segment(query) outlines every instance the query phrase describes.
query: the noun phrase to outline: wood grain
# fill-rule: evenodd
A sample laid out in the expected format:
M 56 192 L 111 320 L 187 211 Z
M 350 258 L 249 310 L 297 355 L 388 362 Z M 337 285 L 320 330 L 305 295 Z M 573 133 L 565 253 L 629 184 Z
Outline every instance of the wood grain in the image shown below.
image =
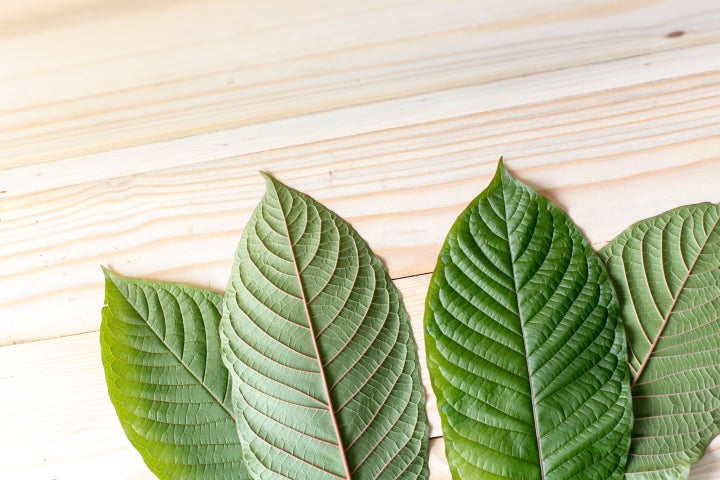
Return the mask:
M 152 477 L 125 438 L 107 398 L 97 338 L 103 294 L 100 264 L 126 275 L 188 283 L 224 291 L 234 250 L 245 223 L 264 192 L 260 169 L 313 196 L 350 221 L 385 262 L 403 294 L 424 359 L 421 330 L 424 294 L 444 235 L 463 207 L 487 185 L 500 154 L 513 174 L 539 189 L 569 213 L 597 249 L 633 222 L 683 204 L 720 199 L 720 4 L 703 0 L 474 1 L 370 0 L 362 2 L 253 0 L 42 0 L 3 3 L 0 13 L 0 264 L 0 478 L 148 480 Z M 432 425 L 431 480 L 449 480 L 433 395 L 427 405 Z M 690 474 L 693 480 L 720 479 L 720 440 Z
M 12 474 L 9 478 L 29 478 L 34 474 L 41 478 L 41 472 L 62 474 L 69 478 L 76 478 L 74 473 L 81 473 L 88 478 L 105 478 L 102 471 L 103 457 L 111 463 L 126 455 L 131 448 L 116 418 L 107 393 L 101 360 L 98 332 L 84 334 L 0 348 L 0 391 L 14 394 L 0 396 L 0 423 L 3 427 L 3 434 L 0 438 L 0 472 Z M 429 386 L 422 345 L 420 345 L 423 380 L 427 388 L 427 401 L 432 437 L 441 436 L 435 399 Z M 422 322 L 414 317 L 413 328 L 416 337 L 421 336 Z M 112 478 L 127 478 L 131 471 L 112 472 L 121 476 Z M 95 472 L 84 472 L 89 468 Z
M 298 3 L 276 0 L 248 4 L 229 0 L 156 2 L 84 0 L 55 0 L 40 8 L 3 12 L 0 60 L 11 67 L 0 72 L 0 157 L 5 168 L 62 159 L 340 108 L 402 98 L 422 96 L 434 92 L 586 66 L 592 67 L 572 83 L 582 86 L 598 64 L 610 63 L 603 74 L 607 87 L 634 81 L 635 74 L 613 75 L 621 67 L 611 62 L 718 43 L 720 9 L 703 0 L 668 1 L 629 0 L 621 2 L 603 0 L 528 2 L 513 9 L 501 0 L 438 2 L 429 0 L 346 3 L 321 0 Z M 680 51 L 676 56 L 707 70 L 717 61 L 717 56 Z M 687 34 L 670 38 L 667 34 L 680 30 Z M 650 58 L 635 64 L 653 63 Z M 676 75 L 674 67 L 665 73 Z
M 101 360 L 98 332 L 83 334 L 0 348 L 0 400 L 0 425 L 4 426 L 0 439 L 0 470 L 5 478 L 20 480 L 74 479 L 147 480 L 154 478 L 125 437 L 107 394 Z M 415 338 L 419 340 L 424 383 L 428 397 L 427 404 L 432 436 L 430 458 L 431 480 L 450 480 L 435 401 L 425 368 L 421 321 L 414 316 L 412 320 Z M 711 480 L 720 478 L 720 437 L 710 445 L 706 455 L 693 469 L 690 480 Z
M 0 333 L 0 345 L 97 330 L 102 294 L 101 263 L 127 275 L 181 281 L 223 291 L 242 227 L 262 195 L 264 186 L 257 170 L 266 169 L 288 184 L 313 196 L 350 221 L 386 263 L 394 279 L 431 272 L 443 236 L 464 206 L 487 185 L 500 154 L 505 154 L 509 169 L 565 208 L 597 248 L 634 222 L 684 203 L 720 200 L 720 101 L 720 72 L 712 72 L 600 92 L 294 146 L 285 148 L 19 195 L 0 200 L 2 233 L 0 240 L 0 303 L 7 319 Z

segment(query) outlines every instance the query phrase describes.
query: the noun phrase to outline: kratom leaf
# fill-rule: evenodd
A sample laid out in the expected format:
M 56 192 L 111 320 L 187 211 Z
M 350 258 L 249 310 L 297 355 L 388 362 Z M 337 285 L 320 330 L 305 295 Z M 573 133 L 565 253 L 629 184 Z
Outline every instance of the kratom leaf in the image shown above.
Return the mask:
M 234 410 L 237 414 L 245 461 L 252 478 L 314 480 L 339 479 L 427 479 L 427 423 L 417 355 L 408 320 L 400 296 L 378 258 L 347 223 L 319 203 L 266 175 L 267 191 L 242 234 L 225 299 L 221 329 L 223 359 L 231 374 Z
M 628 340 L 635 419 L 630 454 L 626 470 L 628 479 L 687 479 L 690 465 L 700 458 L 709 442 L 720 430 L 720 281 L 720 206 L 706 203 L 678 208 L 631 226 L 603 249 L 601 254 L 606 260 L 609 273 L 616 286 Z
M 103 362 L 109 394 L 122 425 L 131 443 L 140 452 L 149 468 L 161 479 L 250 479 L 242 461 L 242 453 L 231 408 L 228 374 L 221 361 L 218 329 L 222 297 L 218 294 L 180 285 L 123 278 L 105 270 L 106 292 L 100 335 Z
M 531 188 L 508 175 L 501 162 L 494 180 L 463 212 L 453 226 L 440 253 L 428 293 L 425 318 L 425 335 L 428 364 L 441 418 L 449 463 L 454 480 L 509 479 L 515 480 L 620 479 L 628 451 L 631 415 L 626 348 L 613 289 L 599 257 L 592 251 L 577 228 L 564 213 Z

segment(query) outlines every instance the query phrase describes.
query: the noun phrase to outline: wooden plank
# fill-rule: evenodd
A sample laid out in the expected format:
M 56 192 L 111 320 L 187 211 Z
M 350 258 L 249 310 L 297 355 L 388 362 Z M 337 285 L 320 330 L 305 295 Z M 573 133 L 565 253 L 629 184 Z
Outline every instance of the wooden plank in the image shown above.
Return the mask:
M 75 478 L 78 473 L 88 476 L 81 478 L 107 478 L 102 473 L 107 464 L 124 464 L 119 471 L 107 468 L 117 478 L 135 478 L 144 468 L 137 469 L 138 462 L 125 464 L 123 459 L 136 457 L 132 452 L 117 420 L 107 394 L 100 356 L 99 336 L 97 332 L 83 334 L 0 348 L 0 392 L 11 392 L 0 396 L 0 423 L 3 427 L 3 434 L 0 438 L 0 473 L 2 478 Z M 431 437 L 441 436 L 435 400 L 429 387 L 423 345 L 420 340 L 420 353 L 423 382 L 427 385 L 428 399 L 427 404 L 431 427 Z M 422 337 L 422 317 L 411 319 L 415 338 Z
M 0 477 L 16 480 L 30 480 L 65 479 L 150 480 L 155 478 L 144 465 L 140 456 L 131 446 L 125 437 L 108 397 L 100 357 L 100 349 L 97 331 L 80 335 L 10 346 L 0 347 L 0 417 L 3 432 L 0 436 Z M 432 437 L 430 457 L 431 480 L 450 480 L 434 398 L 426 376 L 424 375 Z M 707 455 L 693 468 L 690 480 L 716 480 L 720 478 L 720 437 L 710 445 Z M 413 327 L 416 338 L 422 345 L 421 326 L 417 319 L 413 319 Z
M 684 76 L 720 70 L 720 44 L 712 43 L 637 56 L 625 57 L 600 63 L 496 80 L 486 83 L 349 107 L 224 129 L 220 131 L 152 142 L 135 146 L 120 145 L 111 150 L 19 166 L 9 165 L 0 176 L 0 199 L 78 184 L 219 159 L 223 159 L 299 145 L 485 112 L 635 85 L 675 77 L 680 73 Z M 617 76 L 617 71 L 628 72 Z
M 653 71 L 653 80 L 717 68 L 718 55 L 696 53 L 691 48 L 718 44 L 720 10 L 705 0 L 624 1 L 590 0 L 578 4 L 559 0 L 541 2 L 463 1 L 440 3 L 429 0 L 349 3 L 320 0 L 299 3 L 275 1 L 255 2 L 251 7 L 231 0 L 142 2 L 136 1 L 65 0 L 40 8 L 16 9 L 0 14 L 0 62 L 5 66 L 0 74 L 0 163 L 5 169 L 184 137 L 317 112 L 432 93 L 572 68 L 577 74 L 559 75 L 550 95 L 562 95 L 562 83 L 582 89 L 589 79 L 590 88 L 613 88 Z M 635 58 L 634 67 L 612 61 Z M 543 92 L 532 79 L 528 91 Z M 652 55 L 670 53 L 659 62 Z M 680 30 L 684 35 L 667 35 Z M 583 74 L 577 67 L 589 67 Z
M 443 237 L 462 208 L 487 185 L 500 154 L 506 154 L 508 168 L 565 208 L 597 248 L 631 223 L 682 204 L 704 201 L 720 201 L 720 134 L 716 121 L 720 114 L 720 72 L 713 72 L 403 127 L 317 142 L 247 155 L 10 197 L 0 201 L 0 307 L 4 314 L 0 345 L 97 330 L 102 299 L 102 278 L 98 265 L 108 265 L 122 274 L 184 282 L 224 291 L 234 249 L 246 221 L 265 188 L 257 170 L 266 169 L 292 186 L 312 195 L 350 221 L 385 261 L 394 279 L 431 272 Z

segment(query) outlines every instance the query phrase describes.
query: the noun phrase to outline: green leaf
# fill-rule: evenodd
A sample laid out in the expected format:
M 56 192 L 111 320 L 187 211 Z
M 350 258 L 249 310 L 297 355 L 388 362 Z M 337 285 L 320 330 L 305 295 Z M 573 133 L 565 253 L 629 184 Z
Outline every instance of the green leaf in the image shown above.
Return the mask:
M 242 461 L 242 453 L 230 404 L 229 379 L 220 357 L 220 342 L 218 332 L 222 297 L 218 294 L 180 285 L 123 278 L 105 270 L 106 294 L 100 336 L 102 355 L 109 395 L 129 440 L 142 455 L 149 468 L 161 479 L 250 479 Z
M 427 423 L 417 355 L 408 320 L 400 296 L 378 258 L 347 223 L 319 203 L 267 176 L 267 192 L 242 234 L 225 299 L 221 329 L 223 359 L 231 373 L 234 411 L 239 413 L 238 426 L 250 475 L 259 479 L 427 479 Z
M 464 211 L 453 226 L 442 249 L 430 284 L 425 315 L 426 349 L 432 384 L 437 398 L 451 471 L 454 479 L 620 479 L 627 454 L 632 420 L 625 339 L 617 317 L 618 309 L 613 290 L 602 263 L 566 215 L 531 188 L 508 175 L 501 162 L 493 182 Z
M 609 273 L 616 286 L 628 340 L 635 419 L 630 454 L 626 471 L 628 479 L 687 479 L 689 466 L 700 458 L 709 442 L 720 430 L 720 302 L 720 206 L 706 203 L 678 208 L 631 226 L 603 249 L 601 254 L 606 260 Z

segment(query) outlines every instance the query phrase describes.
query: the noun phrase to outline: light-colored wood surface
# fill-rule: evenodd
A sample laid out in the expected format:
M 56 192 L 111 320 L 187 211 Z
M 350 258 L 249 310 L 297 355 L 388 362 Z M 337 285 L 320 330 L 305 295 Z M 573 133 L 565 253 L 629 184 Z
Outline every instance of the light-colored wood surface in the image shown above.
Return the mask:
M 13 392 L 10 396 L 0 395 L 0 414 L 4 431 L 0 438 L 1 464 L 2 479 L 69 479 L 148 480 L 155 478 L 126 439 L 107 396 L 102 365 L 97 361 L 100 351 L 97 331 L 40 342 L 32 342 L 0 349 L 0 392 Z M 433 480 L 447 479 L 443 448 L 437 439 L 433 442 L 432 465 L 437 475 L 433 475 Z M 432 436 L 437 437 L 439 433 L 437 412 L 431 407 Z
M 403 293 L 422 350 L 421 324 L 425 289 L 443 236 L 463 206 L 485 187 L 501 154 L 514 174 L 541 190 L 568 212 L 598 249 L 632 222 L 685 203 L 720 200 L 720 5 L 705 0 L 469 1 L 340 2 L 236 1 L 43 0 L 35 2 L 4 2 L 0 7 L 0 244 L 0 478 L 50 480 L 101 478 L 124 480 L 152 478 L 123 435 L 106 394 L 97 339 L 102 301 L 102 264 L 126 275 L 183 282 L 224 291 L 236 242 L 264 187 L 257 170 L 267 170 L 293 187 L 309 193 L 349 220 L 384 260 Z M 434 400 L 428 388 L 433 441 L 432 480 L 449 479 Z M 720 442 L 715 442 L 690 479 L 720 479 Z

